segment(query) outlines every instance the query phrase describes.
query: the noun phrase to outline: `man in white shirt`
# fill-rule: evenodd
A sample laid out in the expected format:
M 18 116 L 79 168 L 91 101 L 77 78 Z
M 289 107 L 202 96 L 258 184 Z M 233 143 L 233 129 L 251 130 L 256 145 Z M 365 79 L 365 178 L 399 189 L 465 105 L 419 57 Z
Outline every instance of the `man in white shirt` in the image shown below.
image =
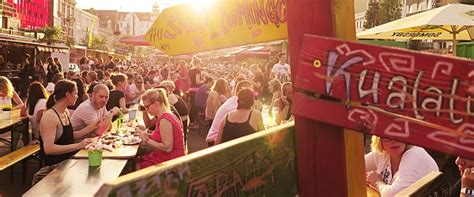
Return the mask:
M 281 81 L 282 82 L 290 81 L 291 70 L 290 65 L 286 63 L 287 59 L 287 55 L 285 53 L 281 53 L 277 56 L 279 57 L 279 62 L 273 66 L 270 76 L 270 79 L 275 78 Z
M 244 88 L 248 88 L 253 89 L 253 85 L 251 81 L 243 80 L 238 83 L 236 87 L 236 91 L 234 92 L 234 96 L 230 97 L 227 101 L 222 104 L 217 111 L 207 136 L 205 141 L 207 141 L 209 146 L 212 146 L 217 138 L 218 133 L 220 125 L 225 116 L 230 112 L 236 110 L 238 105 L 237 100 L 238 99 L 236 95 L 240 90 Z
M 74 131 L 78 131 L 82 129 L 91 124 L 94 124 L 108 115 L 107 111 L 105 106 L 108 100 L 109 96 L 109 90 L 107 86 L 103 84 L 97 84 L 93 89 L 92 93 L 91 98 L 87 100 L 80 104 L 71 117 L 71 121 Z M 84 137 L 85 138 L 95 137 L 99 135 L 99 129 L 97 129 L 93 132 Z

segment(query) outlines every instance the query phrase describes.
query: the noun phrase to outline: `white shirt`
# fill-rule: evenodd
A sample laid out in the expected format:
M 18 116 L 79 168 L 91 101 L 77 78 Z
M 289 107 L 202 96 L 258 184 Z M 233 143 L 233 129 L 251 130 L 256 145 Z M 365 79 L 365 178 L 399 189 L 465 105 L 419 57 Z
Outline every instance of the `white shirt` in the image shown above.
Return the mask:
M 27 109 L 28 115 L 29 121 L 30 119 L 31 126 L 33 131 L 39 130 L 37 123 L 40 123 L 35 121 L 37 121 L 37 117 L 38 111 L 45 109 L 46 109 L 46 99 L 39 99 L 35 105 L 33 115 L 30 115 L 29 112 L 29 106 Z M 40 136 L 35 136 L 38 137 Z
M 54 92 L 55 86 L 55 84 L 51 82 L 49 82 L 46 87 L 45 89 L 50 93 Z
M 383 180 L 388 185 L 383 185 L 379 187 L 381 196 L 385 197 L 394 196 L 432 171 L 439 171 L 439 168 L 433 158 L 421 147 L 413 146 L 403 154 L 399 166 L 399 170 L 393 175 L 391 169 L 390 158 L 388 154 L 382 154 L 374 152 L 373 151 L 365 155 L 365 160 L 366 172 L 375 171 L 381 175 Z
M 101 118 L 106 116 L 107 114 L 106 108 L 105 106 L 100 109 L 96 109 L 94 108 L 92 102 L 91 104 L 90 98 L 79 105 L 71 117 L 71 123 L 75 132 L 80 130 L 84 128 L 89 125 L 94 123 Z M 91 135 L 84 136 L 87 137 L 95 137 L 94 131 L 89 134 Z
M 225 116 L 230 112 L 237 109 L 238 102 L 237 104 L 238 97 L 236 96 L 232 96 L 224 103 L 223 103 L 217 111 L 213 121 L 210 129 L 206 138 L 207 143 L 208 142 L 212 142 L 216 140 L 219 130 L 220 125 Z
M 291 73 L 291 69 L 289 64 L 282 64 L 278 63 L 274 65 L 271 72 L 279 79 L 284 78 L 282 77 L 289 76 Z

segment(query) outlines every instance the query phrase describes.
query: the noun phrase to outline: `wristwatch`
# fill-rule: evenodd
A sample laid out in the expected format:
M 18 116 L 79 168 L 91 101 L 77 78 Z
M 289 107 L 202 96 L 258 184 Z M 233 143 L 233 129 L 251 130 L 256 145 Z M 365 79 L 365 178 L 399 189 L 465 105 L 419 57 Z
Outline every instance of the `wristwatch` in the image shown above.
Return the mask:
M 470 188 L 461 188 L 460 193 L 465 194 L 469 196 L 474 196 L 474 189 Z

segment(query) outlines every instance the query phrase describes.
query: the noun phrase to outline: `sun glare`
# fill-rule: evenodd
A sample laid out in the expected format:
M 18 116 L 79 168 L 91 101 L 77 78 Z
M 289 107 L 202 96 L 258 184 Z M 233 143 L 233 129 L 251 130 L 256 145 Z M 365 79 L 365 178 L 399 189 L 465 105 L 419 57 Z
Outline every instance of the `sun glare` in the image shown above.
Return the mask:
M 191 3 L 190 4 L 195 8 L 201 10 L 205 10 L 210 7 L 212 6 L 212 4 L 216 1 L 214 0 L 193 0 L 189 2 Z

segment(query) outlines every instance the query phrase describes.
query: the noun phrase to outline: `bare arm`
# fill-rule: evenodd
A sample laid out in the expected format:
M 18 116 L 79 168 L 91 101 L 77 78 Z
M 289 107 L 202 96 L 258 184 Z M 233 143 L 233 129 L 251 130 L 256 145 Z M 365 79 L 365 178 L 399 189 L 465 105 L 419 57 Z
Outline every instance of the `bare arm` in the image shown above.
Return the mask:
M 148 145 L 154 149 L 158 149 L 165 152 L 171 152 L 173 148 L 173 127 L 170 121 L 165 119 L 161 119 L 159 128 L 162 142 L 160 143 L 150 139 L 148 141 Z
M 43 142 L 43 145 L 45 154 L 50 155 L 56 155 L 68 153 L 83 148 L 86 144 L 82 142 L 73 144 L 65 145 L 58 145 L 54 143 L 55 141 L 56 134 L 57 130 L 56 131 L 57 126 L 61 124 L 58 119 L 56 115 L 52 112 L 48 111 L 44 113 L 40 123 L 40 131 Z
M 12 98 L 16 105 L 13 109 L 21 109 L 24 105 L 23 101 L 21 99 L 16 92 L 17 91 L 13 91 L 13 96 Z
M 155 125 L 157 120 L 156 117 L 150 118 L 150 117 L 147 111 L 145 111 L 147 110 L 143 111 L 143 118 L 145 126 L 145 127 L 149 128 L 150 126 Z
M 225 125 L 225 123 L 227 119 L 227 115 L 226 115 L 223 120 L 222 120 L 220 125 L 219 128 L 218 134 L 215 142 L 215 145 L 220 144 L 222 141 L 223 130 Z
M 261 112 L 257 111 L 253 111 L 252 114 L 253 112 L 255 117 L 254 120 L 255 118 L 256 131 L 260 131 L 265 130 L 265 129 L 262 116 Z

